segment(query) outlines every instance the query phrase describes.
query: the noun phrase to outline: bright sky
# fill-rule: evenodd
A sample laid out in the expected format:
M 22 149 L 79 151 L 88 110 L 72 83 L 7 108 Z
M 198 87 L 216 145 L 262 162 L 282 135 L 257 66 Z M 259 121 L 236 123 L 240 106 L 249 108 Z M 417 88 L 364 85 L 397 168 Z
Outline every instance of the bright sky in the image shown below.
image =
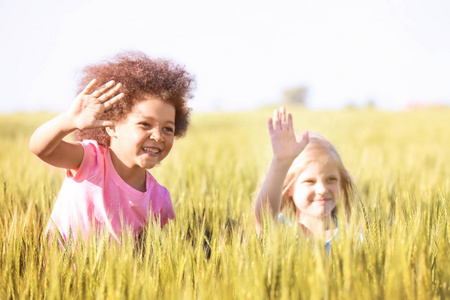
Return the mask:
M 172 58 L 197 76 L 197 88 L 192 105 L 195 111 L 218 109 L 227 110 L 250 109 L 280 101 L 284 89 L 302 85 L 308 87 L 307 103 L 311 108 L 330 109 L 339 108 L 351 103 L 359 105 L 374 101 L 379 108 L 400 109 L 410 102 L 422 102 L 450 104 L 450 1 L 444 0 L 353 0 L 345 1 L 323 0 L 286 0 L 270 1 L 252 0 L 208 1 L 204 0 L 176 1 L 125 1 L 95 0 L 62 1 L 0 0 L 0 86 L 1 90 L 0 111 L 64 110 L 74 98 L 77 71 L 87 64 L 103 60 L 122 50 L 140 50 L 153 57 Z

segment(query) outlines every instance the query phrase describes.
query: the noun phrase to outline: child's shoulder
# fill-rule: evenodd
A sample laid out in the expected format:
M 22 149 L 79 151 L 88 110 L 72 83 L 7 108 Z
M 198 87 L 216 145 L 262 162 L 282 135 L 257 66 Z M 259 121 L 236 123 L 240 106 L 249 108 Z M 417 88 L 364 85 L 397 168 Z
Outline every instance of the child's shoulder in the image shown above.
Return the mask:
M 91 147 L 99 149 L 106 149 L 108 148 L 101 145 L 95 140 L 89 139 L 84 139 L 86 140 L 78 141 L 77 142 L 84 146 Z
M 170 194 L 167 188 L 159 183 L 148 170 L 146 170 L 146 174 L 147 174 L 146 178 L 147 182 L 147 187 L 153 194 L 156 193 L 160 196 L 166 196 L 168 195 L 170 199 Z
M 108 147 L 103 146 L 96 141 L 97 140 L 86 139 L 85 140 L 79 141 L 77 142 L 82 145 L 86 156 L 86 154 L 90 154 L 96 156 L 105 156 L 109 149 Z
M 81 141 L 77 141 L 83 148 L 83 158 L 80 165 L 77 170 L 71 170 L 67 175 L 77 181 L 81 181 L 86 179 L 95 177 L 102 173 L 101 169 L 107 168 L 108 165 L 107 160 L 107 156 L 108 148 L 99 145 L 97 141 L 93 140 L 85 140 Z
M 175 216 L 171 196 L 167 188 L 156 181 L 156 180 L 147 170 L 147 188 L 151 200 L 151 204 L 153 212 L 157 212 L 161 214 L 161 219 L 162 225 L 166 223 L 168 219 L 173 219 Z

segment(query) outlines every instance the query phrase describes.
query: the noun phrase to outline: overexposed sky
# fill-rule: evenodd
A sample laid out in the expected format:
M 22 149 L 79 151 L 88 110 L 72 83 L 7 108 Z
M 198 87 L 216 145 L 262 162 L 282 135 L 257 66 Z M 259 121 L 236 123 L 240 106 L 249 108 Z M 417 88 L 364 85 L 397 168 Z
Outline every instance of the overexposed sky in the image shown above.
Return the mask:
M 62 1 L 0 0 L 0 86 L 2 93 L 0 100 L 0 112 L 44 110 L 64 111 L 75 96 L 74 91 L 77 71 L 87 64 L 105 59 L 122 50 L 141 50 L 153 57 L 172 58 L 197 76 L 197 88 L 192 105 L 195 111 L 219 109 L 226 110 L 250 109 L 280 101 L 284 89 L 302 85 L 308 87 L 307 103 L 311 108 L 336 109 L 352 103 L 360 106 L 372 100 L 381 108 L 400 109 L 410 102 L 439 103 L 450 105 L 450 1 L 416 0 L 326 1 L 310 0 L 248 1 L 244 0 L 218 1 L 195 0 L 187 1 L 121 1 L 95 0 Z

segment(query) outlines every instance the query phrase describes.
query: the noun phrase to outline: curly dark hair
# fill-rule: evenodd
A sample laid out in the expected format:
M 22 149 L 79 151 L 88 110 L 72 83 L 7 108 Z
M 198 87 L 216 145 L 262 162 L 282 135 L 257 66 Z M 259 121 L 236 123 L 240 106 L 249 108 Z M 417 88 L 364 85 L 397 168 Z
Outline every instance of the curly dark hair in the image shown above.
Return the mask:
M 98 118 L 118 122 L 124 120 L 136 104 L 145 99 L 145 95 L 155 97 L 174 106 L 175 110 L 175 136 L 180 137 L 184 135 L 189 124 L 190 109 L 187 104 L 188 100 L 192 98 L 192 91 L 195 85 L 195 80 L 194 76 L 187 72 L 184 67 L 166 59 L 152 59 L 142 52 L 136 51 L 119 53 L 110 60 L 87 66 L 82 71 L 81 81 L 79 81 L 77 94 L 79 94 L 91 80 L 95 78 L 98 86 L 104 85 L 111 80 L 122 84 L 121 92 L 125 94 L 124 98 L 113 105 Z M 78 130 L 73 134 L 76 140 L 90 139 L 95 140 L 101 145 L 106 147 L 110 147 L 110 138 L 104 127 L 84 130 Z

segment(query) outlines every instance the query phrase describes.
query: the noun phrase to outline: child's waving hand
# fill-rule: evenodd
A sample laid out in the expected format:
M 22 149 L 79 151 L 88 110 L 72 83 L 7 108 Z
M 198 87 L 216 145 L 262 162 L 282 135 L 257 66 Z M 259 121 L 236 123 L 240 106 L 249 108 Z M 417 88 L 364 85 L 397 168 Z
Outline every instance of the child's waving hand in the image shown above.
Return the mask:
M 78 129 L 84 129 L 97 127 L 114 126 L 114 122 L 103 120 L 98 120 L 98 118 L 105 110 L 118 101 L 124 98 L 124 93 L 117 94 L 121 87 L 120 83 L 114 85 L 114 81 L 109 82 L 95 90 L 96 79 L 90 82 L 76 98 L 67 112 L 61 114 L 40 126 L 34 133 L 30 140 L 30 150 L 36 155 L 48 163 L 56 167 L 76 170 L 79 166 L 83 157 L 83 147 L 78 143 L 65 142 L 63 138 L 72 132 Z
M 121 83 L 117 84 L 112 80 L 95 90 L 96 79 L 93 79 L 75 99 L 67 113 L 67 117 L 72 120 L 74 127 L 78 129 L 85 129 L 97 127 L 114 126 L 113 122 L 105 120 L 98 120 L 99 116 L 112 105 L 125 97 L 123 93 L 117 94 L 121 88 Z
M 261 233 L 261 211 L 264 206 L 268 206 L 271 215 L 276 218 L 280 210 L 283 183 L 287 173 L 291 165 L 297 156 L 301 153 L 308 143 L 309 139 L 308 132 L 305 132 L 301 138 L 297 139 L 293 127 L 292 114 L 286 115 L 286 110 L 283 106 L 279 109 L 275 110 L 272 118 L 268 118 L 268 126 L 273 152 L 273 157 L 268 172 L 258 195 L 255 208 L 256 228 L 258 235 Z
M 273 151 L 274 159 L 281 161 L 288 161 L 291 163 L 302 151 L 308 143 L 308 131 L 304 132 L 302 138 L 300 139 L 296 137 L 293 127 L 293 121 L 291 113 L 286 116 L 286 110 L 284 107 L 280 107 L 280 109 L 276 109 L 273 114 L 273 118 L 268 118 L 268 127 Z

